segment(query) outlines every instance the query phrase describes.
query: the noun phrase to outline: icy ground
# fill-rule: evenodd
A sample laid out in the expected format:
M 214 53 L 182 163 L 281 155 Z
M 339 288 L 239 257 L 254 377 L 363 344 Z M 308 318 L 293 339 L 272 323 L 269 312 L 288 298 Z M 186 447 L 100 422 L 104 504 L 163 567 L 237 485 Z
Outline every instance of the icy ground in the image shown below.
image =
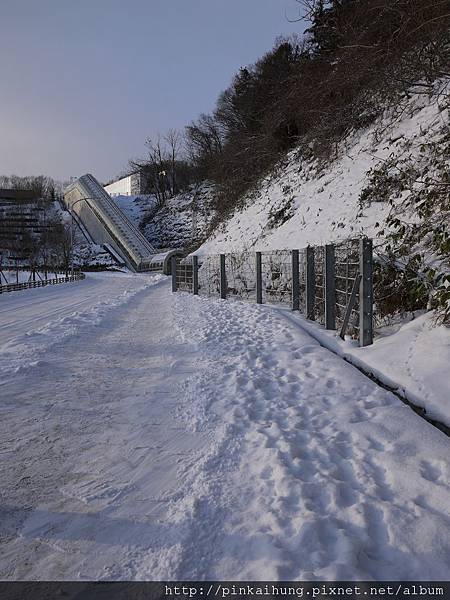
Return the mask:
M 89 275 L 84 282 L 22 292 L 0 299 L 1 348 L 0 360 L 1 430 L 0 578 L 5 579 L 346 579 L 447 579 L 450 560 L 449 439 L 336 355 L 322 347 L 284 312 L 265 306 L 220 301 L 170 293 L 170 282 L 161 277 L 113 275 Z

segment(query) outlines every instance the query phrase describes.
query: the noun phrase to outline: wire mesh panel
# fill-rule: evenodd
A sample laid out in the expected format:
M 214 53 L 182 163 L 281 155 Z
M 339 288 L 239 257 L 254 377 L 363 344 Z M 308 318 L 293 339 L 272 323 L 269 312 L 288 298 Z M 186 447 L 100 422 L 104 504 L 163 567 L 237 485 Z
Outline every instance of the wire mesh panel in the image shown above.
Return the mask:
M 199 294 L 205 296 L 220 297 L 220 255 L 211 255 L 202 258 L 199 262 L 198 280 Z
M 245 252 L 206 256 L 201 259 L 198 272 L 198 290 L 201 295 L 287 305 L 331 330 L 337 328 L 354 337 L 359 337 L 362 345 L 371 344 L 372 328 L 372 246 L 370 240 L 351 239 L 340 243 L 293 250 L 282 250 L 263 252 Z M 177 265 L 177 289 L 194 292 L 194 276 L 192 259 L 184 260 Z M 360 286 L 364 303 L 360 308 Z M 360 321 L 364 323 L 360 331 Z
M 314 320 L 323 325 L 325 324 L 325 246 L 315 246 L 314 259 L 315 263 L 314 267 L 315 279 L 315 288 L 314 311 Z
M 336 311 L 336 323 L 338 328 L 342 327 L 347 307 L 349 303 L 352 290 L 355 280 L 359 273 L 360 264 L 359 261 L 359 239 L 353 239 L 340 243 L 335 246 L 335 258 Z M 357 290 L 356 297 L 356 301 L 351 311 L 347 333 L 353 337 L 357 337 L 359 330 L 359 290 Z
M 244 252 L 242 253 L 235 253 L 227 254 L 225 259 L 227 288 L 227 298 L 234 298 L 244 300 L 249 300 L 254 301 L 256 297 L 256 262 L 255 253 Z
M 299 309 L 301 314 L 306 314 L 306 249 L 299 249 Z
M 262 279 L 263 301 L 267 303 L 290 304 L 292 297 L 292 252 L 289 250 L 278 250 L 280 251 L 262 252 Z
M 178 259 L 176 262 L 176 270 L 177 288 L 179 291 L 183 291 L 193 293 L 193 267 L 191 259 L 184 259 L 180 261 Z

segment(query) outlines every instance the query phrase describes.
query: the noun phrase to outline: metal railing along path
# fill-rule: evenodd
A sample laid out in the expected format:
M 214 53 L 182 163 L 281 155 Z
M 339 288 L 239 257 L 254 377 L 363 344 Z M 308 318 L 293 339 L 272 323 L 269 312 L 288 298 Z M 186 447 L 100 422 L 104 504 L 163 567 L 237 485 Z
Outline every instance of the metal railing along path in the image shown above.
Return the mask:
M 329 330 L 339 330 L 341 337 L 348 335 L 358 339 L 362 347 L 373 343 L 373 284 L 372 280 L 373 260 L 372 240 L 361 238 L 323 246 L 311 246 L 302 249 L 233 253 L 180 259 L 172 258 L 172 289 L 223 299 L 233 299 L 289 305 L 294 310 L 298 310 L 309 319 L 319 323 Z
M 43 280 L 31 281 L 19 283 L 15 283 L 0 285 L 0 294 L 9 292 L 22 290 L 26 289 L 44 287 L 49 285 L 53 285 L 83 280 L 85 278 L 85 274 L 80 272 L 73 275 L 70 275 L 64 278 L 55 278 Z

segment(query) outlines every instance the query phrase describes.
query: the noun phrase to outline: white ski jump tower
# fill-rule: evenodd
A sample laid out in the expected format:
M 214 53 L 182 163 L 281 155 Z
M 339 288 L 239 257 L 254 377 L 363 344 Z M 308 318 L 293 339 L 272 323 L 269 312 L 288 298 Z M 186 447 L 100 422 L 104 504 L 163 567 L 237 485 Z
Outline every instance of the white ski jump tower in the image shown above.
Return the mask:
M 148 241 L 138 229 L 117 206 L 109 195 L 95 178 L 90 174 L 85 174 L 69 186 L 64 193 L 64 201 L 69 210 L 75 214 L 95 243 L 103 245 L 121 258 L 128 268 L 134 271 L 151 271 L 155 270 L 168 271 L 169 258 L 179 252 L 173 251 L 158 252 Z

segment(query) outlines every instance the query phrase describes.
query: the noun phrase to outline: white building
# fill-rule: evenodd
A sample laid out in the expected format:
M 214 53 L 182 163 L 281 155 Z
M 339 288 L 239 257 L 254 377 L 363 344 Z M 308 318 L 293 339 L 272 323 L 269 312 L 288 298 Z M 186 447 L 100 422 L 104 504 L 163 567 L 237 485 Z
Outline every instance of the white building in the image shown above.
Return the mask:
M 111 196 L 126 195 L 138 195 L 146 193 L 146 178 L 144 174 L 140 172 L 137 172 L 111 183 L 104 187 L 105 191 Z

